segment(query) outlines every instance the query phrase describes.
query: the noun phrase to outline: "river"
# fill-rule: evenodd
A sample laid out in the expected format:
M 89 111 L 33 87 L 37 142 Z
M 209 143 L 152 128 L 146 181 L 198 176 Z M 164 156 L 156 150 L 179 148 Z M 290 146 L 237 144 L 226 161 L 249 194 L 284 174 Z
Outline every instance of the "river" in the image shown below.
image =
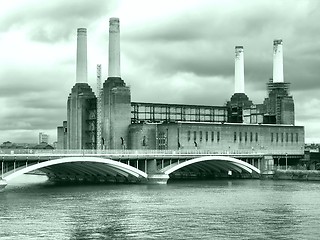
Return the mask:
M 0 194 L 0 240 L 11 239 L 320 239 L 320 182 L 277 181 L 267 180 L 222 180 L 171 182 L 165 185 L 58 185 L 47 182 L 43 176 L 24 176 L 9 184 Z

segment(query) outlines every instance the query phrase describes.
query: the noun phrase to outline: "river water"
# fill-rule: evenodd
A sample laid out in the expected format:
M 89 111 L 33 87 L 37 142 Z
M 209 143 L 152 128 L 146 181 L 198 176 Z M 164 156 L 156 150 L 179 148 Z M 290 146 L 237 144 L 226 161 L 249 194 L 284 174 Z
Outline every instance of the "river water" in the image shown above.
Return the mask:
M 84 185 L 69 186 L 55 185 L 47 182 L 43 176 L 24 176 L 7 186 L 4 191 L 0 192 L 0 240 L 11 239 L 320 239 L 320 182 L 277 181 L 267 180 L 223 180 L 172 182 L 165 186 L 153 185 Z

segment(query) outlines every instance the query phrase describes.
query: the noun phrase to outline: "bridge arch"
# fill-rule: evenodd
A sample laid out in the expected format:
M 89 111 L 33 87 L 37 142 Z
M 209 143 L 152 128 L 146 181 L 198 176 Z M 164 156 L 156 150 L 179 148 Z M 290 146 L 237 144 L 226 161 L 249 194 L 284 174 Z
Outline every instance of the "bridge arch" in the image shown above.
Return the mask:
M 225 171 L 227 169 L 238 172 L 244 171 L 251 174 L 254 173 L 260 174 L 260 170 L 252 165 L 248 163 L 238 159 L 232 157 L 224 156 L 204 156 L 202 157 L 196 158 L 189 160 L 183 162 L 179 164 L 173 164 L 161 170 L 161 172 L 167 175 L 168 175 L 185 167 L 194 165 L 194 167 L 198 167 L 199 163 L 208 163 L 207 167 L 211 167 L 219 170 L 223 170 Z
M 148 175 L 144 172 L 136 168 L 131 166 L 114 160 L 94 157 L 66 157 L 58 159 L 50 160 L 34 164 L 26 167 L 24 166 L 18 168 L 13 171 L 8 172 L 4 174 L 3 180 L 7 181 L 7 182 L 23 174 L 31 172 L 35 170 L 41 170 L 46 173 L 50 173 L 54 174 L 58 170 L 67 172 L 87 174 L 99 174 L 103 175 L 108 174 L 115 176 L 120 175 L 126 178 L 131 177 L 146 179 Z M 75 167 L 74 164 L 78 164 Z

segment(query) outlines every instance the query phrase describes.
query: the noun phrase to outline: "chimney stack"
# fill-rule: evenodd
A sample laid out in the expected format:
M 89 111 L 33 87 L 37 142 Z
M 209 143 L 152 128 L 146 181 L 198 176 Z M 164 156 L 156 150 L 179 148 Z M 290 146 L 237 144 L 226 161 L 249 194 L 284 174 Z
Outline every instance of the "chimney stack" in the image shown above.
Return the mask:
M 236 46 L 235 49 L 235 86 L 234 93 L 244 93 L 244 61 L 243 50 L 243 46 Z
M 78 28 L 77 31 L 77 51 L 76 70 L 76 83 L 87 83 L 87 29 L 85 28 Z
M 283 69 L 283 43 L 281 39 L 279 40 L 274 40 L 273 49 L 273 83 L 282 83 L 284 82 Z
M 109 60 L 108 77 L 121 77 L 120 72 L 120 29 L 119 18 L 110 18 L 109 23 Z

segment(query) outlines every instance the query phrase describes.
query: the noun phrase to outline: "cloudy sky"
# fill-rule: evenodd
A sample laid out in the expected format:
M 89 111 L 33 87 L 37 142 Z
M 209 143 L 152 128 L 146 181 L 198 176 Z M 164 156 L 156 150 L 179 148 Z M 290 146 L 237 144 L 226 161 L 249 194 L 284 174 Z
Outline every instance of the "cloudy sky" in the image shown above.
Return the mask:
M 66 120 L 66 103 L 68 95 L 75 82 L 76 30 L 80 27 L 88 28 L 88 71 L 89 83 L 96 91 L 96 64 L 102 64 L 103 79 L 107 79 L 108 49 L 108 21 L 110 17 L 120 17 L 121 33 L 121 69 L 122 77 L 131 88 L 132 101 L 213 105 L 223 105 L 233 95 L 234 85 L 234 46 L 244 45 L 245 69 L 245 92 L 254 103 L 262 103 L 266 96 L 266 83 L 272 75 L 272 47 L 274 39 L 283 39 L 284 47 L 284 69 L 285 81 L 291 83 L 291 93 L 295 100 L 296 125 L 305 125 L 306 142 L 320 142 L 320 27 L 320 2 L 316 0 L 262 0 L 258 1 L 246 0 L 118 0 L 67 0 L 44 1 L 40 0 L 12 0 L 0 2 L 0 142 L 8 141 L 19 142 L 37 142 L 39 131 L 50 134 L 50 142 L 56 141 L 56 127 Z

